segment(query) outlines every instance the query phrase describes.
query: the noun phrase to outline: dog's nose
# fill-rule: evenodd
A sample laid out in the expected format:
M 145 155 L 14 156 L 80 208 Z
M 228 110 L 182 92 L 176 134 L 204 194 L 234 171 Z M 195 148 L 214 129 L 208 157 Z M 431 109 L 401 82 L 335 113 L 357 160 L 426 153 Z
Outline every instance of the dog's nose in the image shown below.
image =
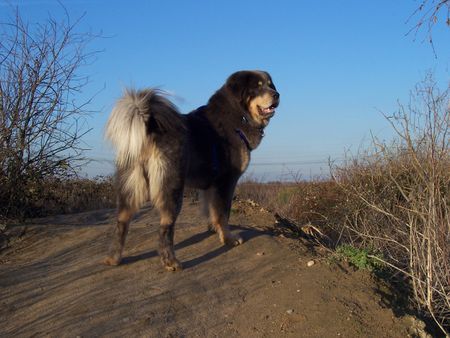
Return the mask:
M 280 96 L 278 92 L 276 92 L 273 94 L 273 98 L 275 99 L 279 99 L 279 95 Z

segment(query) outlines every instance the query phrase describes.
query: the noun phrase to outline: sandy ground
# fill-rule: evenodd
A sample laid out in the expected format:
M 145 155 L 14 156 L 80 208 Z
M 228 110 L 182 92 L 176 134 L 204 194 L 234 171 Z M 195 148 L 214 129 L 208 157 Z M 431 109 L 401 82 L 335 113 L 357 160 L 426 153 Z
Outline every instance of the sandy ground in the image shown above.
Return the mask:
M 115 210 L 106 210 L 34 220 L 29 226 L 26 235 L 0 254 L 0 337 L 28 337 L 41 336 L 64 337 L 308 337 L 410 337 L 414 318 L 396 314 L 390 306 L 392 296 L 388 289 L 375 281 L 370 275 L 336 263 L 329 264 L 327 258 L 317 254 L 298 240 L 274 235 L 271 229 L 278 227 L 272 214 L 243 202 L 234 203 L 231 221 L 234 232 L 241 233 L 245 240 L 244 244 L 233 248 L 222 247 L 216 235 L 208 231 L 198 216 L 197 205 L 186 200 L 179 218 L 175 237 L 177 258 L 183 262 L 184 270 L 180 272 L 167 272 L 162 268 L 156 250 L 159 215 L 148 207 L 143 209 L 132 223 L 125 250 L 123 264 L 117 267 L 110 267 L 99 264 L 106 253 L 111 226 L 114 222 Z M 307 266 L 307 261 L 315 261 L 313 266 Z

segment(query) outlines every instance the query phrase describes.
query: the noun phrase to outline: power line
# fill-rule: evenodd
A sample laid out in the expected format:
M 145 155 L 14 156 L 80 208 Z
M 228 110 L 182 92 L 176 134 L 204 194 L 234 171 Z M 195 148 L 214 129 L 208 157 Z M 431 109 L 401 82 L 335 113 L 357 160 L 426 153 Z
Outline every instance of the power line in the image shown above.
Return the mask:
M 284 166 L 291 165 L 306 165 L 327 164 L 331 163 L 327 160 L 318 160 L 316 161 L 288 161 L 268 162 L 256 162 L 254 163 L 250 162 L 250 166 L 273 166 L 286 165 Z
M 310 161 L 283 161 L 251 162 L 250 165 L 253 166 L 270 166 L 291 165 L 311 165 L 324 164 L 328 164 L 331 162 L 327 160 L 312 160 Z M 87 158 L 87 160 L 91 162 L 102 163 L 114 164 L 115 162 L 114 160 L 105 158 Z M 343 159 L 333 159 L 333 161 L 340 161 Z

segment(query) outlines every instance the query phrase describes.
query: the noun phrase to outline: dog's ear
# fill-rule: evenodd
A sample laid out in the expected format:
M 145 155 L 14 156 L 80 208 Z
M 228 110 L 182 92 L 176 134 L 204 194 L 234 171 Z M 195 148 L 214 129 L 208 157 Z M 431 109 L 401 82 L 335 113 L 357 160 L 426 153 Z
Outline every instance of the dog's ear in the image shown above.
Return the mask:
M 268 79 L 268 86 L 273 89 L 276 90 L 276 88 L 274 84 L 271 76 L 268 72 L 264 71 L 261 72 L 265 74 L 267 81 Z
M 251 72 L 247 71 L 239 71 L 232 74 L 227 80 L 225 85 L 232 94 L 240 101 L 244 101 L 247 95 L 247 90 L 249 86 L 250 76 L 251 78 Z

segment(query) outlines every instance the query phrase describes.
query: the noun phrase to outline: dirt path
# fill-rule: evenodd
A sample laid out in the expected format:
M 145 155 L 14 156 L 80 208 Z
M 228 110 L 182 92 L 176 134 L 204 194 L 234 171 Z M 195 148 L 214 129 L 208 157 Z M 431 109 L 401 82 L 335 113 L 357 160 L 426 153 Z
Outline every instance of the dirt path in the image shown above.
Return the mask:
M 179 220 L 175 237 L 177 255 L 185 267 L 184 271 L 172 273 L 163 270 L 156 252 L 158 221 L 156 212 L 148 208 L 143 210 L 132 224 L 126 247 L 124 264 L 118 267 L 107 267 L 99 264 L 105 253 L 108 241 L 105 235 L 114 219 L 114 210 L 108 210 L 49 218 L 37 222 L 30 226 L 27 235 L 11 249 L 0 255 L 0 337 L 50 336 L 55 337 L 236 337 L 407 337 L 411 326 L 411 317 L 397 317 L 389 307 L 389 293 L 375 283 L 367 273 L 353 271 L 319 258 L 296 240 L 274 236 L 267 230 L 275 224 L 271 214 L 241 202 L 234 205 L 231 221 L 234 231 L 242 233 L 245 240 L 243 245 L 230 249 L 221 246 L 216 235 L 206 231 L 206 226 L 198 224 L 197 207 L 186 200 Z M 310 267 L 306 263 L 312 259 L 317 263 Z

